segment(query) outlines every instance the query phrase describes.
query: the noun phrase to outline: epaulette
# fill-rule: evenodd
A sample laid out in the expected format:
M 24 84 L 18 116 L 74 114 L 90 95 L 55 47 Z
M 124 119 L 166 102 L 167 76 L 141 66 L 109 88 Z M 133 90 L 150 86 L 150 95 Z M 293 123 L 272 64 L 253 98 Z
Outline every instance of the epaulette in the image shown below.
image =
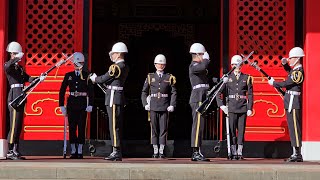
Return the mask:
M 253 84 L 253 77 L 249 75 L 246 76 L 248 76 L 247 81 L 247 85 L 251 84 L 249 83 Z
M 176 83 L 176 77 L 169 73 L 166 74 L 170 75 L 169 79 L 170 85 L 175 85 Z

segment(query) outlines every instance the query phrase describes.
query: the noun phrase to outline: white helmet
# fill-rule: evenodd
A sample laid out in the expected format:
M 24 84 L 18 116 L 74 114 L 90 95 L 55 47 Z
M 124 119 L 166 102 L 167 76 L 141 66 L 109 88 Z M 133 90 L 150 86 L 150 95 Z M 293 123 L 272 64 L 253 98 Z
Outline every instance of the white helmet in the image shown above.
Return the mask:
M 154 64 L 166 64 L 166 58 L 163 54 L 159 54 L 155 57 L 154 62 Z
M 128 50 L 126 45 L 122 42 L 117 42 L 119 43 L 115 43 L 112 48 L 112 49 L 109 54 L 111 54 L 115 52 L 122 53 L 128 53 Z
M 190 50 L 189 52 L 192 53 L 197 53 L 195 54 L 199 53 L 203 53 L 206 52 L 205 48 L 202 44 L 198 43 L 195 43 L 191 45 Z
M 236 64 L 240 64 L 238 63 L 242 62 L 242 57 L 239 55 L 234 55 L 231 59 L 231 65 Z
M 295 47 L 291 49 L 289 53 L 289 58 L 296 57 L 304 57 L 305 55 L 303 49 L 299 47 Z
M 16 53 L 22 52 L 22 48 L 20 44 L 18 42 L 12 41 L 14 42 L 10 42 L 7 47 L 6 50 L 7 52 L 11 52 Z
M 73 56 L 73 61 L 77 63 L 84 62 L 85 61 L 84 56 L 83 54 L 79 52 L 75 52 Z

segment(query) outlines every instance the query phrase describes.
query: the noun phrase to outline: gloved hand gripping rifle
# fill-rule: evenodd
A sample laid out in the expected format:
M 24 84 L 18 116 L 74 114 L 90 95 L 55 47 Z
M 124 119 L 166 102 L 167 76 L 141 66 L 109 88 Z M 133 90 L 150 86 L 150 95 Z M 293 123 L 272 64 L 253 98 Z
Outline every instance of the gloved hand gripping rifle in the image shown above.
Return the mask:
M 9 103 L 9 104 L 12 108 L 17 109 L 26 99 L 30 93 L 31 92 L 32 92 L 37 85 L 40 84 L 40 76 L 36 78 L 28 85 L 29 86 L 24 87 L 21 94 Z M 61 66 L 63 64 L 70 60 L 73 56 L 73 53 L 72 55 L 66 58 L 67 59 L 62 59 L 58 62 L 52 67 L 45 72 L 40 75 L 44 76 L 47 76 L 50 72 L 56 68 Z
M 218 84 L 215 85 L 212 89 L 208 91 L 208 94 L 206 100 L 200 105 L 196 111 L 200 113 L 200 114 L 204 114 L 210 106 L 212 103 L 214 99 L 217 95 L 218 93 L 225 83 L 223 82 L 223 78 L 226 77 L 228 77 L 234 70 L 236 68 L 242 65 L 242 63 L 248 60 L 254 52 L 253 50 L 248 56 L 243 59 L 243 61 L 242 61 L 232 68 L 230 71 L 223 75 Z
M 257 62 L 250 62 L 247 58 L 247 62 L 253 67 L 257 70 L 261 72 L 264 76 L 266 76 L 269 81 L 271 78 L 271 76 L 270 76 L 262 69 L 257 65 Z M 285 92 L 280 88 L 275 88 L 277 92 L 278 91 L 283 97 L 285 94 Z M 244 57 L 244 55 L 242 54 L 240 55 Z

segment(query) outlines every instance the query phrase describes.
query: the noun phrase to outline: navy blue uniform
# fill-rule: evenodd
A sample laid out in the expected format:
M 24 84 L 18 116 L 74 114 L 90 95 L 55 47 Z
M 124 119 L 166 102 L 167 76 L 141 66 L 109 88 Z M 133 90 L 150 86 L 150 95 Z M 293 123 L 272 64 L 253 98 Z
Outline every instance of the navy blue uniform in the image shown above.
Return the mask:
M 230 127 L 231 131 L 230 131 L 232 143 L 234 145 L 238 144 L 239 145 L 243 145 L 244 141 L 245 128 L 246 126 L 247 111 L 250 110 L 252 111 L 253 103 L 253 94 L 252 77 L 246 74 L 240 73 L 237 80 L 235 73 L 231 73 L 228 78 L 228 82 L 223 86 L 217 95 L 216 101 L 219 107 L 223 105 L 223 100 L 221 94 L 226 89 L 226 95 L 228 98 L 228 111 L 229 115 Z M 238 138 L 237 135 L 237 129 L 238 131 Z
M 192 111 L 193 120 L 191 138 L 191 147 L 200 147 L 202 143 L 204 124 L 204 117 L 199 113 L 196 110 L 200 105 L 206 98 L 207 92 L 209 88 L 208 80 L 207 75 L 207 69 L 210 61 L 208 59 L 204 59 L 202 62 L 198 62 L 192 61 L 189 67 L 189 77 L 192 88 L 192 91 L 190 97 L 189 103 L 191 107 Z
M 304 71 L 301 64 L 292 69 L 290 67 L 288 64 L 284 64 L 284 69 L 288 72 L 288 76 L 286 80 L 282 82 L 274 82 L 273 85 L 275 87 L 286 88 L 286 92 L 284 98 L 284 106 L 286 110 L 287 121 L 290 135 L 291 146 L 294 147 L 301 147 L 302 143 L 301 127 L 302 123 L 301 112 L 301 92 L 304 79 Z
M 95 82 L 98 83 L 105 83 L 107 86 L 107 91 L 105 97 L 105 103 L 108 115 L 109 121 L 109 126 L 111 141 L 113 147 L 120 147 L 121 143 L 120 134 L 121 136 L 121 128 L 123 120 L 123 110 L 125 103 L 124 89 L 124 85 L 128 75 L 129 71 L 129 67 L 125 64 L 124 60 L 120 60 L 110 66 L 109 70 L 106 74 L 96 77 Z
M 24 70 L 22 66 L 21 66 L 17 63 L 21 59 L 15 58 L 11 59 L 4 64 L 5 73 L 9 83 L 8 84 L 10 88 L 8 95 L 8 104 L 22 93 L 23 87 L 25 82 L 32 82 L 35 78 L 29 76 Z M 23 124 L 24 109 L 26 101 L 24 101 L 19 107 L 15 109 L 8 105 L 8 106 L 10 113 L 10 129 L 8 135 L 8 143 L 11 144 L 18 144 Z
M 59 97 L 59 106 L 64 106 L 65 93 L 68 86 L 70 94 L 67 101 L 67 111 L 69 127 L 69 138 L 70 144 L 85 144 L 85 133 L 87 117 L 86 106 L 93 106 L 93 85 L 88 77 L 89 73 L 83 70 L 78 76 L 74 70 L 70 72 L 66 73 L 60 88 Z M 78 138 L 76 134 L 77 126 L 78 128 Z
M 150 103 L 150 108 L 151 130 L 151 144 L 155 145 L 159 144 L 166 145 L 168 129 L 169 116 L 168 115 L 167 108 L 170 106 L 176 107 L 176 102 L 177 94 L 175 86 L 176 81 L 174 76 L 168 73 L 163 73 L 162 78 L 156 73 L 150 73 L 147 78 L 143 86 L 141 98 L 143 106 L 147 106 L 147 96 L 151 96 Z

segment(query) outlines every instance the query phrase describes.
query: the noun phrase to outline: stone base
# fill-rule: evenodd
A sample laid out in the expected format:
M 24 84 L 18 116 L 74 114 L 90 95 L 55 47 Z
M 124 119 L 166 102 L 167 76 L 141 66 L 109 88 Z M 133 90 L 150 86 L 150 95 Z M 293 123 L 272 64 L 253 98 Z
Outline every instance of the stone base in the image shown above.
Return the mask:
M 320 142 L 313 142 L 307 141 L 309 142 L 302 142 L 302 151 L 303 159 L 309 161 L 319 161 L 320 159 Z
M 245 142 L 243 152 L 244 157 L 257 158 L 285 158 L 289 157 L 292 153 L 292 149 L 290 146 L 290 142 Z M 21 141 L 20 146 L 20 150 L 23 155 L 32 156 L 62 156 L 63 150 L 63 141 Z M 124 157 L 135 158 L 149 158 L 153 154 L 153 150 L 152 146 L 148 140 L 124 140 L 122 146 L 122 152 Z M 190 145 L 190 141 L 186 140 L 168 140 L 167 145 L 165 148 L 165 153 L 167 157 L 183 158 L 187 158 L 191 157 L 192 151 Z M 205 156 L 210 158 L 217 157 L 227 157 L 227 150 L 226 141 L 215 141 L 205 140 L 202 144 L 201 151 Z M 85 145 L 83 151 L 85 155 L 90 155 L 89 146 L 92 145 L 96 151 L 93 155 L 96 156 L 106 156 L 110 154 L 112 150 L 111 144 L 111 140 L 89 140 Z M 68 147 L 68 152 L 70 151 L 70 147 Z
M 0 159 L 6 159 L 6 155 L 8 150 L 8 144 L 6 139 L 0 139 Z

